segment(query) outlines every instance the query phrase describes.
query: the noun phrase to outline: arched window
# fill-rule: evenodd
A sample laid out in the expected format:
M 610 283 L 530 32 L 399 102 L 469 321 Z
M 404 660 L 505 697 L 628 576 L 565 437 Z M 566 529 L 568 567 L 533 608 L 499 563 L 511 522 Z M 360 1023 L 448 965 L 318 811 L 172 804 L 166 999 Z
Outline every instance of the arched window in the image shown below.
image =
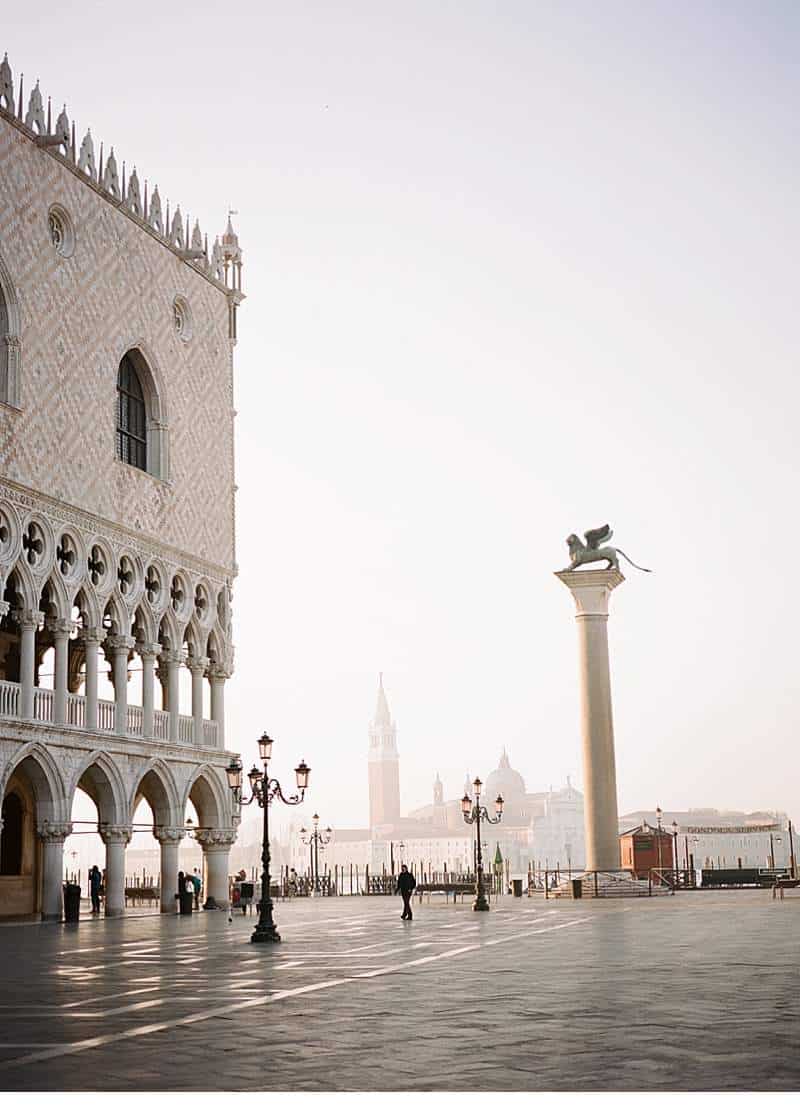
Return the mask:
M 5 400 L 8 394 L 8 343 L 9 327 L 8 312 L 5 299 L 3 295 L 2 287 L 0 287 L 0 398 Z
M 16 876 L 21 874 L 22 868 L 23 816 L 23 805 L 19 795 L 12 791 L 4 799 L 2 805 L 2 816 L 3 827 L 0 836 L 0 876 Z
M 117 455 L 121 460 L 147 472 L 147 420 L 144 396 L 139 376 L 130 354 L 125 354 L 120 363 L 117 381 L 117 430 L 116 443 Z

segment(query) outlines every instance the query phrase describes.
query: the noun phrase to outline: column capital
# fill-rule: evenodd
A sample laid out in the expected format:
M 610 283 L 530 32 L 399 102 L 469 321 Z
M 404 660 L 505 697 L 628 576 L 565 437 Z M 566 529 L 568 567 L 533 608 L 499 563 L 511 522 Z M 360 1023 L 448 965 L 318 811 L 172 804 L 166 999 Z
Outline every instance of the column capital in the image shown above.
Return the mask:
M 132 827 L 123 825 L 104 825 L 99 828 L 100 835 L 105 844 L 122 844 L 126 845 L 130 842 L 132 835 Z
M 41 630 L 44 624 L 44 614 L 40 611 L 28 608 L 15 611 L 13 617 L 20 627 L 20 629 L 28 629 Z
M 156 660 L 162 653 L 162 646 L 158 643 L 136 642 L 136 652 L 144 659 L 146 658 Z
M 608 619 L 608 605 L 611 592 L 626 579 L 618 569 L 609 570 L 567 570 L 555 573 L 556 577 L 561 580 L 571 592 L 576 605 L 576 618 L 595 618 Z
M 209 667 L 210 661 L 208 657 L 194 657 L 190 656 L 186 661 L 186 666 L 192 674 L 199 673 L 203 675 Z
M 176 665 L 180 665 L 183 659 L 183 655 L 181 649 L 170 649 L 162 647 L 159 659 L 162 666 L 169 667 Z
M 155 827 L 153 832 L 156 839 L 162 844 L 179 844 L 185 835 L 185 830 L 180 827 L 165 827 Z
M 37 835 L 45 842 L 61 843 L 72 833 L 73 827 L 71 822 L 53 822 L 45 821 L 39 826 L 37 826 Z
M 218 663 L 210 663 L 207 672 L 209 679 L 218 680 L 228 680 L 232 675 L 232 670 Z
M 135 638 L 127 635 L 108 635 L 105 640 L 106 647 L 113 653 L 124 653 L 127 655 L 136 644 Z
M 79 636 L 82 641 L 86 644 L 100 645 L 106 640 L 107 632 L 103 627 L 88 627 L 81 630 Z
M 62 638 L 67 637 L 76 629 L 76 625 L 71 619 L 57 618 L 48 618 L 46 621 L 46 627 L 52 633 L 55 638 Z
M 228 829 L 208 828 L 195 831 L 194 837 L 201 846 L 205 849 L 211 849 L 215 848 L 226 849 L 230 848 L 236 841 L 237 834 L 235 829 Z

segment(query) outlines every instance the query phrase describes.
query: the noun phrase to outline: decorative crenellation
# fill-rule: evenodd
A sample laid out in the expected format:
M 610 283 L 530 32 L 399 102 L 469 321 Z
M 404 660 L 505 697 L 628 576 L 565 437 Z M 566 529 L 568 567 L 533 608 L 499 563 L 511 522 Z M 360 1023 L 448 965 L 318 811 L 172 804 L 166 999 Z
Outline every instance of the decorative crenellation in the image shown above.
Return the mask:
M 158 237 L 185 261 L 223 287 L 235 305 L 242 297 L 242 251 L 231 221 L 234 212 L 229 212 L 226 230 L 222 236 L 217 236 L 209 252 L 208 237 L 202 233 L 197 219 L 192 223 L 188 214 L 185 219 L 178 204 L 170 221 L 169 202 L 164 216 L 158 186 L 154 186 L 149 197 L 147 179 L 142 189 L 135 164 L 128 178 L 126 163 L 122 162 L 121 175 L 113 146 L 105 159 L 102 142 L 97 155 L 92 131 L 88 128 L 78 146 L 76 139 L 76 123 L 70 120 L 64 104 L 53 128 L 51 101 L 48 96 L 46 113 L 38 80 L 29 97 L 27 109 L 23 114 L 24 95 L 22 74 L 16 99 L 13 75 L 6 53 L 0 66 L 0 114 L 9 118 L 41 148 L 90 182 L 99 192 Z

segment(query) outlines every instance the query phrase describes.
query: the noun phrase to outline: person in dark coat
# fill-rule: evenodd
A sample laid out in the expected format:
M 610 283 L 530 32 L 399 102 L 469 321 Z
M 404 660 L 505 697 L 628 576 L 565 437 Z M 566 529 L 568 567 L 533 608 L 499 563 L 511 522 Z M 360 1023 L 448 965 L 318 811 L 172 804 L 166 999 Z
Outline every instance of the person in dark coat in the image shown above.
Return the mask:
M 100 892 L 102 884 L 102 875 L 98 867 L 94 864 L 89 873 L 89 877 L 90 893 L 92 905 L 92 914 L 100 914 Z
M 413 920 L 413 916 L 411 908 L 411 898 L 416 885 L 416 881 L 413 875 L 408 869 L 407 864 L 402 864 L 400 874 L 397 881 L 397 892 L 402 895 L 404 905 L 404 909 L 401 918 L 404 920 Z

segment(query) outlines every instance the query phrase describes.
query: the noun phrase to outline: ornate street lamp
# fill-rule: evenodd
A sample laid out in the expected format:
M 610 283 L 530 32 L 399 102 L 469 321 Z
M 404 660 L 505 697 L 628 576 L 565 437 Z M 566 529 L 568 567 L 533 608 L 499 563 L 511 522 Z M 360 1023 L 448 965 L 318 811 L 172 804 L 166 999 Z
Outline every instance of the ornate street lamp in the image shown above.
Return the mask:
M 673 841 L 673 854 L 674 876 L 673 893 L 676 891 L 679 878 L 678 845 L 678 833 L 679 827 L 677 821 L 673 819 L 671 825 Z
M 476 897 L 473 907 L 473 911 L 488 911 L 490 908 L 484 892 L 483 869 L 483 863 L 481 846 L 480 827 L 482 821 L 492 824 L 498 824 L 502 817 L 504 800 L 499 794 L 495 801 L 496 817 L 492 818 L 489 813 L 487 807 L 481 805 L 480 800 L 482 782 L 477 776 L 473 783 L 473 799 L 467 793 L 462 798 L 461 804 L 464 821 L 468 824 L 476 826 L 477 843 L 476 854 Z
M 325 848 L 333 838 L 333 829 L 329 825 L 323 833 L 319 831 L 319 815 L 315 813 L 312 818 L 313 829 L 310 835 L 304 826 L 300 830 L 300 834 L 303 845 L 310 845 L 310 854 L 313 885 L 315 894 L 320 892 L 319 869 L 319 859 L 318 852 L 320 847 Z
M 662 830 L 662 810 L 659 805 L 656 807 L 657 829 L 657 848 L 658 858 L 659 880 L 662 878 L 661 872 L 662 866 L 662 844 L 661 840 Z
M 249 799 L 242 798 L 242 764 L 235 757 L 226 770 L 229 786 L 233 794 L 234 802 L 240 806 L 248 805 L 255 800 L 263 810 L 262 851 L 262 883 L 259 919 L 251 938 L 253 943 L 276 942 L 281 940 L 273 919 L 273 905 L 270 895 L 270 873 L 269 828 L 268 813 L 270 804 L 277 795 L 286 805 L 296 805 L 303 802 L 309 778 L 310 770 L 302 759 L 295 770 L 298 793 L 287 798 L 283 793 L 279 781 L 269 776 L 268 767 L 272 751 L 273 740 L 265 732 L 258 741 L 259 755 L 264 766 L 263 772 L 254 765 L 248 774 L 251 792 Z

